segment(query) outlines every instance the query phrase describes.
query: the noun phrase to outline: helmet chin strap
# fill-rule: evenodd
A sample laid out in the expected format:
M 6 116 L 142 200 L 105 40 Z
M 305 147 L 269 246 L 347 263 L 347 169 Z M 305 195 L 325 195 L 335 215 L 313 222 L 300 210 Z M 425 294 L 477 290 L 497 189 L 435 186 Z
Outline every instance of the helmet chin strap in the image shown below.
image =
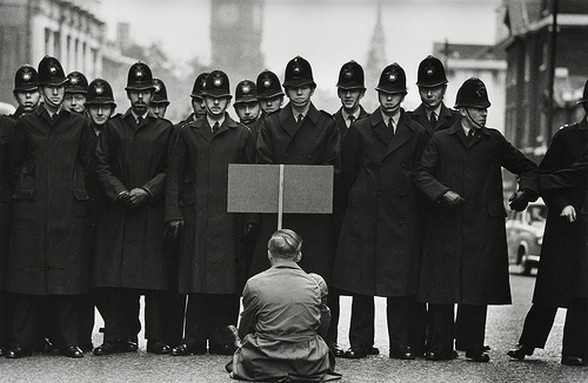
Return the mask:
M 469 118 L 474 124 L 475 125 L 482 130 L 483 126 L 476 122 L 472 117 L 469 112 L 469 109 L 466 107 L 465 109 L 467 114 Z

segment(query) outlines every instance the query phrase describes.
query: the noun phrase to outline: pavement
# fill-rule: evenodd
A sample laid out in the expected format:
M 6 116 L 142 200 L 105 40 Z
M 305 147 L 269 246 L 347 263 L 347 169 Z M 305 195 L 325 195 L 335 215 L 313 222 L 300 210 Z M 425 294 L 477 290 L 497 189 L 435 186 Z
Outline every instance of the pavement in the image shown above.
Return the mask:
M 530 305 L 535 278 L 511 273 L 511 285 L 513 296 L 513 305 L 490 307 L 488 316 L 486 342 L 492 349 L 489 353 L 491 357 L 490 363 L 481 364 L 466 360 L 462 352 L 457 360 L 450 361 L 432 362 L 421 359 L 410 361 L 401 361 L 388 358 L 387 332 L 385 318 L 385 299 L 376 298 L 376 335 L 375 344 L 381 351 L 380 355 L 358 360 L 337 359 L 337 371 L 343 374 L 342 382 L 365 383 L 390 382 L 457 382 L 461 383 L 498 382 L 588 382 L 588 367 L 573 367 L 560 365 L 561 341 L 565 311 L 560 309 L 554 327 L 544 350 L 536 350 L 535 354 L 522 361 L 511 361 L 505 352 L 516 344 L 522 327 L 524 318 Z M 159 356 L 146 354 L 144 340 L 138 353 L 96 357 L 88 354 L 82 359 L 71 359 L 56 355 L 37 355 L 16 360 L 0 359 L 0 382 L 23 382 L 27 383 L 44 382 L 199 382 L 205 383 L 232 382 L 223 368 L 230 358 L 211 355 L 183 357 Z M 343 296 L 341 303 L 340 342 L 343 347 L 347 347 L 347 335 L 351 300 Z M 95 346 L 101 343 L 102 335 L 96 332 L 94 336 Z M 98 315 L 96 329 L 102 324 Z

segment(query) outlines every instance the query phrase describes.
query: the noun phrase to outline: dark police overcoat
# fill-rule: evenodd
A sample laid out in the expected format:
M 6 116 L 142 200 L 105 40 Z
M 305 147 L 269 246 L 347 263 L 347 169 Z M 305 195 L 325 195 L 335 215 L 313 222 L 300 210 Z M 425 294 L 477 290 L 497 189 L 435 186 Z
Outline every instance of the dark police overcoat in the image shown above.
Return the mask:
M 129 109 L 125 114 L 117 115 L 108 121 L 104 130 L 101 134 L 96 151 L 97 161 L 96 171 L 99 184 L 110 202 L 101 215 L 97 224 L 94 259 L 92 265 L 92 287 L 116 287 L 146 289 L 166 289 L 170 281 L 169 259 L 164 250 L 164 191 L 168 162 L 168 152 L 172 144 L 172 124 L 168 121 L 157 117 L 149 111 L 148 116 L 138 127 Z M 121 202 L 117 201 L 118 195 L 124 191 L 144 187 L 151 194 L 140 207 L 129 209 Z
M 295 121 L 290 103 L 282 109 L 266 116 L 262 122 L 257 140 L 257 162 L 264 164 L 294 164 L 317 165 L 334 165 L 336 178 L 340 168 L 340 145 L 339 132 L 331 115 L 311 105 L 305 119 L 299 125 Z M 332 215 L 308 214 L 283 214 L 283 227 L 296 231 L 303 239 L 303 256 L 299 264 L 305 271 L 317 273 L 329 281 L 335 244 Z M 273 214 L 263 214 L 261 220 L 261 228 L 252 259 L 250 275 L 254 275 L 270 267 L 267 257 L 267 243 L 271 235 L 277 229 L 277 216 Z
M 416 187 L 432 202 L 426 215 L 418 296 L 419 301 L 443 304 L 459 303 L 466 304 L 507 304 L 511 302 L 505 227 L 506 213 L 503 202 L 501 166 L 520 176 L 520 188 L 530 191 L 531 195 L 538 195 L 538 177 L 537 166 L 516 149 L 496 129 L 482 128 L 469 143 L 459 121 L 450 128 L 434 133 L 413 176 Z M 465 198 L 465 203 L 459 207 L 451 209 L 432 203 L 450 189 Z
M 418 277 L 418 254 L 419 218 L 416 193 L 411 182 L 411 173 L 418 163 L 428 138 L 422 126 L 412 120 L 402 111 L 395 134 L 386 125 L 378 108 L 374 113 L 351 126 L 344 140 L 342 154 L 342 193 L 346 196 L 345 213 L 333 268 L 333 285 L 343 290 L 364 295 L 391 296 L 405 296 L 415 294 Z
M 343 108 L 341 107 L 336 113 L 332 115 L 340 134 L 340 140 L 343 141 L 345 136 L 349 129 L 346 124 L 346 122 L 343 117 Z M 360 111 L 358 119 L 355 122 L 368 116 L 369 115 L 360 104 Z
M 89 260 L 86 206 L 88 196 L 85 186 L 84 172 L 88 169 L 92 152 L 87 135 L 89 131 L 87 119 L 63 109 L 53 121 L 44 107 L 39 107 L 33 112 L 19 118 L 16 123 L 12 154 L 12 170 L 15 177 L 15 190 L 13 196 L 13 216 L 9 259 L 7 273 L 6 290 L 16 293 L 38 295 L 59 295 L 82 294 L 88 291 L 89 273 Z
M 533 302 L 550 306 L 556 306 L 565 307 L 576 295 L 576 286 L 585 239 L 586 215 L 583 213 L 587 186 L 585 182 L 569 189 L 554 191 L 543 191 L 543 198 L 549 209 L 541 250 L 539 267 L 534 291 Z M 588 143 L 588 121 L 584 119 L 580 122 L 561 128 L 554 136 L 552 142 L 539 167 L 540 174 L 547 174 L 562 169 L 568 168 L 581 158 L 583 151 Z M 575 208 L 578 218 L 576 222 L 570 223 L 560 216 L 562 210 L 566 205 L 571 205 Z
M 12 199 L 12 194 L 13 190 L 10 180 L 10 148 L 14 131 L 15 122 L 8 117 L 0 116 L 0 290 L 3 289 L 8 257 L 10 230 Z
M 219 130 L 213 134 L 206 119 L 199 119 L 183 127 L 179 132 L 169 169 L 166 190 L 166 221 L 184 218 L 185 226 L 181 239 L 179 261 L 179 293 L 234 294 L 240 294 L 242 286 L 242 273 L 238 268 L 237 258 L 244 222 L 243 215 L 227 213 L 228 165 L 232 163 L 253 163 L 255 156 L 255 146 L 252 133 L 248 128 L 234 121 L 227 115 Z

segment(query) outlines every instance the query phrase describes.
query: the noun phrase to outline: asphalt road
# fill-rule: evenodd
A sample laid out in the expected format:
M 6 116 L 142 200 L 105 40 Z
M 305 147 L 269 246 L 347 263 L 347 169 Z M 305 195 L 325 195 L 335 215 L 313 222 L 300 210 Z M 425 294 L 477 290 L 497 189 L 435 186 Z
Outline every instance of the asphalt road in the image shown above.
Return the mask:
M 378 298 L 376 308 L 376 345 L 381 351 L 381 355 L 359 360 L 337 359 L 337 370 L 344 375 L 341 382 L 461 382 L 588 382 L 588 367 L 570 367 L 560 365 L 560 353 L 564 314 L 563 309 L 558 313 L 554 327 L 545 350 L 537 350 L 533 356 L 521 362 L 511 360 L 505 353 L 518 339 L 524 318 L 529 307 L 535 278 L 512 274 L 511 279 L 514 305 L 489 308 L 486 343 L 492 347 L 490 363 L 482 364 L 467 361 L 462 354 L 455 361 L 431 362 L 420 359 L 413 361 L 399 361 L 388 358 L 387 336 L 385 322 L 385 300 Z M 91 355 L 75 360 L 55 355 L 38 355 L 17 360 L 0 359 L 0 382 L 213 382 L 232 382 L 223 369 L 228 357 L 209 356 L 174 357 L 168 356 L 154 356 L 144 352 L 146 344 L 142 341 L 140 353 L 98 357 Z M 340 344 L 347 346 L 347 332 L 349 320 L 350 298 L 342 298 L 342 315 L 340 327 Z M 95 333 L 94 340 L 96 345 L 101 344 L 101 334 Z

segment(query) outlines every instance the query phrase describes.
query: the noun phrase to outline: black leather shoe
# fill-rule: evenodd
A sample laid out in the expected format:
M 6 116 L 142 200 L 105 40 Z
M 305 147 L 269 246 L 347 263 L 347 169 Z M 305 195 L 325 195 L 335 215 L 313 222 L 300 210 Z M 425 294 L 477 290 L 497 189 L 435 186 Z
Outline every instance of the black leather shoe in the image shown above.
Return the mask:
M 115 344 L 110 342 L 104 342 L 103 344 L 97 347 L 93 350 L 93 354 L 96 356 L 110 355 L 116 353 L 118 350 Z
M 380 351 L 377 347 L 371 346 L 366 349 L 366 354 L 369 355 L 379 355 Z
M 519 344 L 514 347 L 515 348 L 510 349 L 507 353 L 508 356 L 515 359 L 522 360 L 527 356 L 533 355 L 534 349 L 533 347 L 528 347 L 524 345 Z
M 38 347 L 38 351 L 45 354 L 52 353 L 54 349 L 54 345 L 53 344 L 49 338 L 43 338 L 43 340 L 39 343 Z
M 395 347 L 390 351 L 389 356 L 390 358 L 406 360 L 414 360 L 415 356 L 410 347 L 411 346 L 405 346 L 401 347 Z
M 446 352 L 437 352 L 431 351 L 425 352 L 424 356 L 426 360 L 435 361 L 452 360 L 457 358 L 458 356 L 457 352 L 453 350 L 454 351 Z
M 138 348 L 138 343 L 131 340 L 129 341 L 123 341 L 117 344 L 117 350 L 124 353 L 137 352 Z
M 156 340 L 158 341 L 150 340 L 147 343 L 147 351 L 148 353 L 157 354 L 168 354 L 172 351 L 169 345 L 162 341 Z
M 479 350 L 474 350 L 476 351 L 466 351 L 466 352 L 465 356 L 475 362 L 486 363 L 490 361 L 490 358 L 488 354 L 484 352 Z
M 332 342 L 327 345 L 335 357 L 342 357 L 345 351 L 335 342 Z
M 0 357 L 4 357 L 7 353 L 8 350 L 4 347 L 0 347 Z
M 84 353 L 88 353 L 92 352 L 93 348 L 94 348 L 92 343 L 91 342 L 89 343 L 84 343 L 80 345 L 80 347 Z
M 15 347 L 13 348 L 9 349 L 5 356 L 7 358 L 11 359 L 15 359 L 33 355 L 32 354 L 32 350 L 19 347 Z
M 367 357 L 367 354 L 365 350 L 349 348 L 349 349 L 344 352 L 341 356 L 342 358 L 353 359 L 358 359 Z
M 172 348 L 170 355 L 175 356 L 186 356 L 196 354 L 204 354 L 205 352 L 206 351 L 199 350 L 196 348 L 185 343 L 181 343 L 181 344 L 177 346 Z
M 82 351 L 78 346 L 74 345 L 73 346 L 69 346 L 63 349 L 60 349 L 60 355 L 66 356 L 72 358 L 83 358 L 84 356 Z
M 571 366 L 585 366 L 586 364 L 582 358 L 574 356 L 564 355 L 561 360 L 561 364 Z

